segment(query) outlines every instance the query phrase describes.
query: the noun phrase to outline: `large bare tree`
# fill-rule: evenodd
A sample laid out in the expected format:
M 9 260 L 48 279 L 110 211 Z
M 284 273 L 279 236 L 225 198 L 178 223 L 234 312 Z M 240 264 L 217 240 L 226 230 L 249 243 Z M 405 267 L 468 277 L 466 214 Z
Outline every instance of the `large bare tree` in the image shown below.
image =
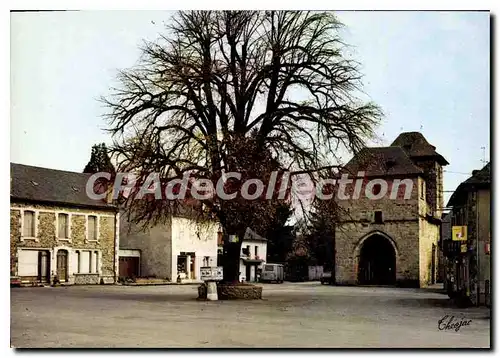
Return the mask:
M 160 172 L 165 179 L 180 177 L 187 171 L 198 177 L 217 181 L 224 173 L 238 171 L 244 173 L 242 179 L 255 177 L 266 180 L 272 170 L 291 170 L 292 174 L 311 173 L 338 165 L 336 154 L 340 147 L 356 153 L 362 147 L 381 117 L 381 111 L 375 104 L 361 101 L 361 76 L 356 62 L 345 55 L 346 46 L 339 35 L 341 25 L 332 12 L 272 11 L 183 11 L 174 15 L 162 36 L 157 41 L 145 42 L 140 64 L 119 74 L 120 85 L 104 100 L 109 108 L 108 118 L 115 142 L 112 152 L 118 163 L 118 171 L 133 171 L 143 179 L 151 172 Z M 258 231 L 270 223 L 277 202 L 261 200 L 250 202 L 240 199 L 222 201 L 216 197 L 205 201 L 206 207 L 221 223 L 226 234 L 236 234 L 242 237 L 247 225 Z M 164 201 L 134 202 L 132 194 L 127 204 L 134 208 L 135 220 L 146 222 L 166 217 L 172 205 Z M 235 244 L 225 243 L 225 281 L 237 280 L 241 241 Z

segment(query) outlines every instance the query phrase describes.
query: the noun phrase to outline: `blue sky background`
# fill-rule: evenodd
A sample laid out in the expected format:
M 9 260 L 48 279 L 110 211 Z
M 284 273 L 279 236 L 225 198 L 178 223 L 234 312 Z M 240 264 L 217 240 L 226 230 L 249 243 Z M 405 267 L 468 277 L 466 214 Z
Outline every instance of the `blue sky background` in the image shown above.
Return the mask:
M 445 168 L 445 190 L 453 190 L 467 177 L 466 173 L 482 167 L 483 146 L 489 161 L 490 139 L 490 54 L 489 12 L 372 12 L 339 12 L 338 16 L 347 26 L 343 34 L 345 41 L 354 47 L 355 59 L 361 62 L 366 93 L 386 112 L 383 122 L 377 130 L 378 139 L 372 145 L 389 145 L 401 131 L 421 131 L 427 139 L 451 164 Z M 139 45 L 143 39 L 154 40 L 170 16 L 170 12 L 148 11 L 86 11 L 78 12 L 11 13 L 11 162 L 81 172 L 89 159 L 92 144 L 111 141 L 109 135 L 101 130 L 106 126 L 101 117 L 105 110 L 96 99 L 108 92 L 116 77 L 116 69 L 132 67 L 140 57 Z

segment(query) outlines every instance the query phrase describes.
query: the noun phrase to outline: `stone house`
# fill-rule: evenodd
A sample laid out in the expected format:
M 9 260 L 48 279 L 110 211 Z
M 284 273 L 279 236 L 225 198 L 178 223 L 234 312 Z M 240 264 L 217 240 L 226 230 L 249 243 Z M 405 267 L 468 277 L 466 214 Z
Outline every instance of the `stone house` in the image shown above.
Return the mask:
M 53 282 L 56 277 L 64 284 L 86 284 L 115 283 L 118 269 L 118 214 L 116 207 L 104 201 L 91 200 L 86 194 L 86 186 L 89 174 L 70 172 L 11 163 L 10 241 L 11 251 L 10 269 L 11 279 L 19 280 L 24 284 Z
M 201 282 L 200 267 L 217 265 L 217 241 L 219 234 L 219 226 L 216 222 L 199 224 L 193 219 L 190 210 L 181 210 L 176 214 L 167 219 L 165 223 L 153 225 L 147 228 L 142 227 L 129 221 L 126 214 L 121 215 L 120 236 L 120 277 L 154 277 L 176 282 L 179 278 L 184 282 Z
M 489 163 L 480 170 L 473 171 L 472 176 L 460 184 L 451 197 L 446 207 L 452 207 L 450 214 L 452 230 L 456 228 L 465 228 L 466 236 L 462 239 L 453 237 L 453 233 L 448 239 L 443 241 L 443 252 L 446 257 L 446 264 L 448 275 L 454 277 L 453 283 L 447 282 L 450 292 L 463 298 L 475 305 L 489 304 L 491 289 L 491 259 L 490 255 L 491 235 L 491 165 Z
M 337 284 L 373 284 L 423 287 L 436 282 L 437 266 L 437 246 L 440 234 L 441 217 L 443 205 L 443 183 L 442 166 L 449 164 L 419 132 L 406 132 L 400 134 L 390 146 L 366 148 L 348 162 L 341 172 L 351 178 L 352 182 L 346 185 L 346 196 L 341 198 L 339 192 L 335 199 L 340 209 L 335 230 L 335 275 Z M 373 198 L 367 197 L 366 192 L 372 192 Z

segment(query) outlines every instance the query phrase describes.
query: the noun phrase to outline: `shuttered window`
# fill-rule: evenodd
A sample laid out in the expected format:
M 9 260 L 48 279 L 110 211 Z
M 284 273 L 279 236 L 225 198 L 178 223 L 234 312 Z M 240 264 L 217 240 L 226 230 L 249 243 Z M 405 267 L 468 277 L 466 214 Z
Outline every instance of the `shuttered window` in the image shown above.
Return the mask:
M 35 213 L 32 211 L 24 211 L 23 226 L 23 236 L 26 237 L 35 237 Z
M 62 238 L 65 239 L 69 237 L 69 225 L 68 214 L 65 214 L 61 213 L 59 214 L 58 215 L 58 238 Z
M 88 216 L 88 239 L 89 241 L 93 241 L 97 240 L 97 217 L 95 216 Z
M 89 273 L 91 272 L 90 268 L 91 264 L 91 258 L 90 256 L 91 252 L 89 251 L 81 251 L 80 254 L 79 259 L 80 257 L 80 263 L 79 267 L 80 269 L 79 273 Z

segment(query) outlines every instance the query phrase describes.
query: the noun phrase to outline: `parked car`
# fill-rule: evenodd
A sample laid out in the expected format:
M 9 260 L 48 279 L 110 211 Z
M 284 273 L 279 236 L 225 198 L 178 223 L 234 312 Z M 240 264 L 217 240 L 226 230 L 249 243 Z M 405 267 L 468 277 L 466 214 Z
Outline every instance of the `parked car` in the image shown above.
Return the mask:
M 334 276 L 333 278 L 332 272 L 328 272 L 328 271 L 322 273 L 320 279 L 321 284 L 334 284 Z
M 284 272 L 283 265 L 281 264 L 265 264 L 262 271 L 261 278 L 260 277 L 261 282 L 270 282 L 283 283 L 284 277 Z

